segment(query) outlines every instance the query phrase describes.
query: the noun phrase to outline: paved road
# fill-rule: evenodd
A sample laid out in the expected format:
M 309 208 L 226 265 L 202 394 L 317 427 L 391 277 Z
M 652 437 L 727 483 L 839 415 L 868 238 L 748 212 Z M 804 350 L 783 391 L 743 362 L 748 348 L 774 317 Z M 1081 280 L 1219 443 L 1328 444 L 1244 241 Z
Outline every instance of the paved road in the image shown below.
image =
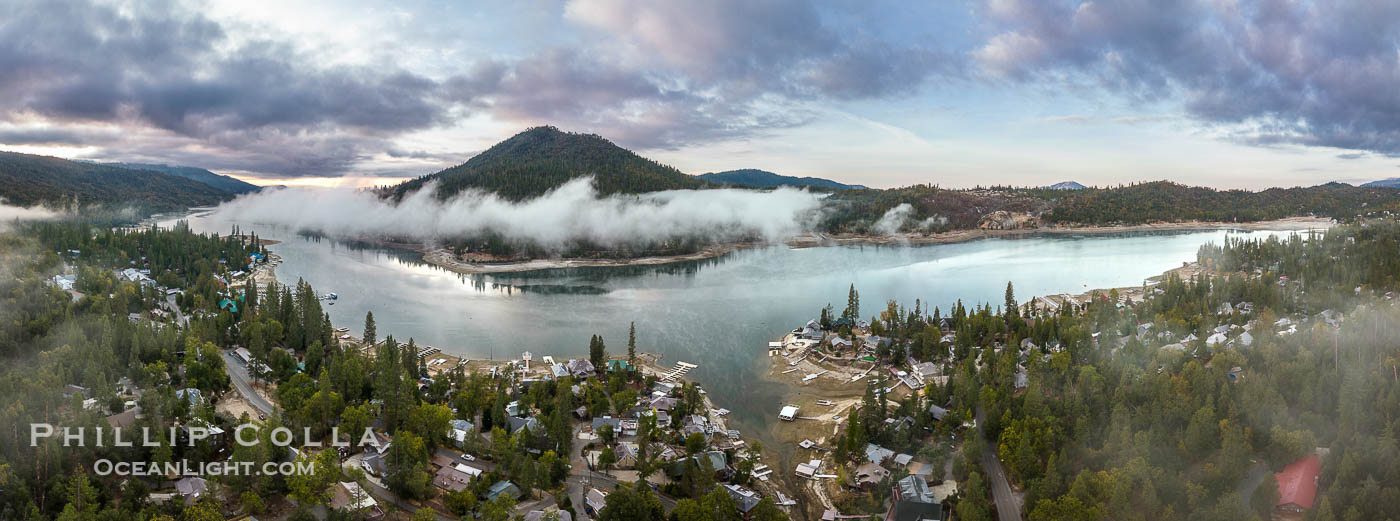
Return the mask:
M 997 509 L 999 521 L 1022 521 L 1020 500 L 1012 491 L 1004 469 L 994 450 L 995 442 L 987 442 L 983 444 L 982 464 L 987 475 Z M 978 435 L 982 435 L 981 430 L 985 423 L 983 411 L 980 406 L 977 411 Z
M 237 357 L 232 350 L 223 350 L 222 354 L 225 361 L 226 372 L 235 387 L 253 407 L 270 418 L 276 410 L 275 406 L 253 390 L 247 368 L 242 360 Z
M 174 295 L 167 295 L 164 304 L 165 309 L 174 314 L 179 325 L 186 327 L 189 325 L 188 319 L 185 315 L 177 303 Z
M 589 471 L 585 468 L 580 470 L 576 469 L 570 474 L 566 480 L 569 484 L 596 488 L 606 491 L 613 491 L 621 482 L 611 476 L 601 473 Z M 677 500 L 656 491 L 655 495 L 668 512 L 675 508 Z M 582 511 L 582 504 L 575 505 L 577 510 Z
M 413 513 L 426 508 L 416 506 L 404 501 L 394 494 L 386 489 L 366 479 L 363 486 L 369 494 L 378 501 L 391 504 L 403 511 Z M 435 518 L 441 521 L 451 521 L 459 518 L 453 516 L 448 516 L 434 510 Z

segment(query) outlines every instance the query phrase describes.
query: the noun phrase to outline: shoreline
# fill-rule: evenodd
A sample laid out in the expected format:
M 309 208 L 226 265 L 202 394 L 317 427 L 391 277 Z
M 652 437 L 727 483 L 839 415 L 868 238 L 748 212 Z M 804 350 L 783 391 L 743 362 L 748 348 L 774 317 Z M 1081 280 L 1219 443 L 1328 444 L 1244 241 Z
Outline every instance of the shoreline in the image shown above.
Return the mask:
M 1294 231 L 1331 228 L 1334 224 L 1331 219 L 1316 217 L 1290 217 L 1276 220 L 1242 223 L 1197 221 L 1127 225 L 1095 226 L 1059 226 L 1005 230 L 959 230 L 926 235 L 894 235 L 884 236 L 853 234 L 826 234 L 810 232 L 790 238 L 780 243 L 732 243 L 710 246 L 692 254 L 643 257 L 628 259 L 540 259 L 495 263 L 477 263 L 461 260 L 444 248 L 412 247 L 426 263 L 460 274 L 480 274 L 522 272 L 553 269 L 605 267 L 645 266 L 711 259 L 744 249 L 781 245 L 793 248 L 803 248 L 850 245 L 917 245 L 952 244 L 984 239 L 1041 235 L 1104 234 L 1162 231 L 1200 231 L 1225 229 Z

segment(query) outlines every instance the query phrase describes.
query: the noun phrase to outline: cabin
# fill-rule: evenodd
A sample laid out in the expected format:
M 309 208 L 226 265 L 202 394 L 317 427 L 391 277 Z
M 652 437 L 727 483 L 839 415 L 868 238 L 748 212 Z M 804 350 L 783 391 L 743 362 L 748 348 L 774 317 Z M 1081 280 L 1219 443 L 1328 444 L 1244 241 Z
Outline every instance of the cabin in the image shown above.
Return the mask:
M 360 519 L 380 519 L 384 514 L 373 497 L 363 490 L 357 482 L 340 482 L 333 488 L 330 505 L 331 509 L 344 512 L 351 512 L 360 514 Z
M 484 497 L 487 501 L 503 495 L 507 495 L 514 499 L 518 499 L 522 496 L 522 492 L 512 481 L 502 480 L 495 483 L 489 488 Z
M 197 502 L 207 491 L 207 482 L 204 478 L 196 477 L 185 477 L 175 482 L 175 487 L 179 495 L 183 497 L 186 504 L 191 505 Z
M 783 407 L 780 411 L 778 416 L 780 420 L 787 421 L 793 421 L 796 419 L 799 408 L 795 406 L 789 405 Z
M 606 493 L 596 488 L 589 488 L 585 494 L 584 503 L 586 513 L 591 516 L 597 516 L 601 511 L 605 505 Z
M 886 521 L 943 521 L 946 517 L 942 504 L 938 501 L 923 478 L 911 475 L 899 480 L 892 488 L 890 508 L 885 517 Z
M 856 468 L 852 477 L 853 484 L 858 488 L 869 489 L 879 485 L 884 480 L 890 476 L 890 471 L 875 463 L 870 462 L 866 462 Z
M 887 460 L 892 458 L 895 456 L 895 452 L 874 444 L 867 444 L 865 451 L 867 461 L 876 464 L 882 464 Z
M 726 484 L 724 487 L 729 496 L 733 499 L 735 505 L 743 516 L 747 518 L 758 505 L 761 499 L 757 492 L 746 488 L 736 484 Z
M 1321 460 L 1315 455 L 1309 455 L 1288 465 L 1280 472 L 1275 475 L 1278 485 L 1280 498 L 1275 506 L 1275 510 L 1282 513 L 1300 514 L 1312 508 L 1316 497 L 1321 466 Z

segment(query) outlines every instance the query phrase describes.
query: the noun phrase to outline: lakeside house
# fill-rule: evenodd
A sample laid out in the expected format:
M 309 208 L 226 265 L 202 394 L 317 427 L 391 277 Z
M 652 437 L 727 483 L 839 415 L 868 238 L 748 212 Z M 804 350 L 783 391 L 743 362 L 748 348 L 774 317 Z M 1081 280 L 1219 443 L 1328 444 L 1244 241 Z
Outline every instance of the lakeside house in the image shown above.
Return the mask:
M 794 421 L 797 417 L 798 407 L 790 405 L 782 407 L 778 415 L 779 419 L 785 421 Z

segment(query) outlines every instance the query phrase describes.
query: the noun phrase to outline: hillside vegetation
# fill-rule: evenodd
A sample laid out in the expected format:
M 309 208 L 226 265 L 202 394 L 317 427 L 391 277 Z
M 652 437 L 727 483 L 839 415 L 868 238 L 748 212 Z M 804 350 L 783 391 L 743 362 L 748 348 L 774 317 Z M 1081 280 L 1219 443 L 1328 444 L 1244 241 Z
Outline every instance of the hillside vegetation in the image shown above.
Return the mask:
M 229 193 L 198 181 L 148 170 L 134 170 L 107 165 L 83 163 L 52 157 L 6 152 L 0 152 L 0 197 L 12 205 L 31 206 L 38 204 L 76 204 L 83 206 L 98 204 L 128 205 L 147 210 L 166 210 L 192 206 L 216 204 L 231 197 Z
M 460 165 L 388 188 L 387 194 L 397 200 L 431 182 L 437 182 L 437 196 L 446 199 L 466 189 L 485 190 L 516 201 L 537 197 L 573 179 L 591 176 L 599 193 L 606 195 L 621 193 L 639 193 L 663 190 L 701 188 L 709 183 L 624 149 L 597 135 L 563 132 L 554 127 L 534 127 L 495 145 Z
M 868 187 L 861 185 L 851 185 L 823 178 L 786 176 L 758 169 L 742 169 L 702 174 L 695 176 L 708 182 L 755 188 L 772 188 L 781 186 L 802 187 L 830 190 L 863 189 Z
M 202 168 L 182 166 L 174 166 L 161 164 L 123 163 L 110 163 L 106 165 L 135 170 L 149 170 L 193 180 L 206 184 L 226 192 L 238 194 L 257 191 L 260 187 L 226 175 L 218 174 Z

